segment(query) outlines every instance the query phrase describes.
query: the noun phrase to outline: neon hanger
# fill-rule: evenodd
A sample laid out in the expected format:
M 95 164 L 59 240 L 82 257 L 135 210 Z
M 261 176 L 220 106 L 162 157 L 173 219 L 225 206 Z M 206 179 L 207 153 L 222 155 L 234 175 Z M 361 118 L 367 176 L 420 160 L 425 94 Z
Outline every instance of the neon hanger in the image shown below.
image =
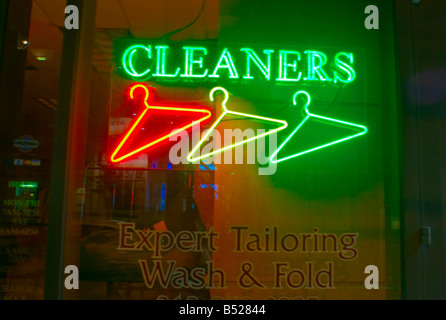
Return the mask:
M 296 98 L 299 94 L 303 94 L 307 96 L 307 102 L 304 108 L 306 115 L 304 119 L 279 147 L 271 156 L 269 160 L 273 163 L 277 163 L 312 152 L 320 149 L 346 141 L 365 134 L 367 131 L 367 127 L 357 124 L 336 119 L 326 117 L 310 113 L 308 110 L 308 107 L 311 101 L 311 97 L 307 92 L 303 91 L 299 91 L 294 94 L 293 99 L 293 104 L 297 106 Z M 332 122 L 345 127 L 353 127 L 361 130 L 359 133 L 340 139 L 312 148 L 306 150 L 283 158 L 277 159 L 277 155 L 280 151 L 288 142 L 299 130 L 309 118 L 315 118 L 322 121 L 327 122 Z
M 210 100 L 214 102 L 214 93 L 219 90 L 223 92 L 225 96 L 222 105 L 224 111 L 208 130 L 207 132 L 193 149 L 187 158 L 188 161 L 193 162 L 197 161 L 235 147 L 260 138 L 285 129 L 288 125 L 286 121 L 244 113 L 239 112 L 231 111 L 227 109 L 226 104 L 229 99 L 229 94 L 227 90 L 222 87 L 214 87 L 210 92 Z M 278 128 L 250 138 L 220 149 L 215 150 L 211 152 L 194 158 L 194 155 L 203 143 L 207 140 L 211 133 L 227 114 L 257 119 L 264 121 L 273 122 L 282 124 L 282 126 Z
M 144 84 L 137 84 L 132 86 L 130 92 L 130 99 L 135 99 L 135 90 L 141 90 L 145 93 L 144 102 L 144 108 L 136 120 L 131 126 L 112 154 L 110 158 L 111 161 L 116 163 L 122 161 L 143 151 L 161 142 L 166 140 L 182 131 L 187 129 L 198 123 L 210 118 L 212 114 L 211 110 L 196 108 L 173 107 L 165 106 L 151 106 L 148 101 L 149 95 L 149 90 Z M 168 112 L 174 111 L 176 112 L 180 111 L 184 112 L 199 113 L 201 114 L 201 118 L 174 130 L 166 134 L 162 134 L 156 139 L 146 143 L 134 150 L 123 154 L 119 154 L 124 145 L 125 145 L 136 129 L 138 127 L 149 110 L 164 110 Z

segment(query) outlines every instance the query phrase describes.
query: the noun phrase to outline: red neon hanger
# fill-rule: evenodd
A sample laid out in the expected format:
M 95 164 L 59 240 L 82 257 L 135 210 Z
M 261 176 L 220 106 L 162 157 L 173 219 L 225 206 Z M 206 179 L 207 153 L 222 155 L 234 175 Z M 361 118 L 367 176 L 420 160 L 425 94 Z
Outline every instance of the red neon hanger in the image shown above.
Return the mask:
M 110 160 L 115 163 L 122 161 L 136 155 L 149 148 L 163 141 L 168 141 L 169 137 L 173 136 L 184 130 L 186 130 L 196 124 L 206 120 L 212 116 L 212 112 L 210 110 L 202 108 L 190 108 L 166 106 L 151 106 L 148 101 L 149 95 L 149 90 L 144 84 L 136 84 L 131 87 L 130 92 L 130 98 L 135 100 L 135 90 L 143 90 L 144 95 L 144 108 L 134 123 L 130 127 L 112 154 Z M 179 128 L 172 130 L 168 133 L 159 135 L 156 139 L 151 141 L 142 143 L 142 145 L 131 151 L 127 150 L 123 153 L 123 147 L 128 146 L 131 140 L 130 137 L 140 134 L 140 131 L 134 132 L 143 123 L 142 121 L 146 116 L 146 115 L 149 110 L 163 110 L 167 112 L 182 112 L 199 113 L 201 117 L 199 119 L 191 121 L 183 126 Z M 149 112 L 147 116 L 151 116 Z

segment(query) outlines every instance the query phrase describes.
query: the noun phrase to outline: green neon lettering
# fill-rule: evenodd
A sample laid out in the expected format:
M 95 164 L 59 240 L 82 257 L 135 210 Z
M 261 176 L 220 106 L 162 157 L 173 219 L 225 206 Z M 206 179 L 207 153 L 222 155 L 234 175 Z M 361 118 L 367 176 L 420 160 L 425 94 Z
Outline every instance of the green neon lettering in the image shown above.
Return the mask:
M 271 53 L 275 51 L 273 50 L 264 50 L 263 53 L 267 55 L 267 62 L 268 66 L 265 66 L 265 65 L 258 56 L 252 49 L 246 48 L 242 48 L 241 51 L 247 53 L 246 71 L 246 75 L 242 78 L 247 79 L 254 79 L 254 77 L 250 75 L 251 67 L 250 69 L 251 63 L 249 62 L 253 61 L 259 69 L 264 75 L 267 80 L 270 80 L 271 68 Z
M 325 72 L 322 68 L 327 62 L 327 57 L 324 53 L 316 51 L 306 51 L 303 53 L 308 54 L 308 77 L 303 79 L 306 80 L 310 80 L 319 81 L 317 80 L 326 81 L 331 81 Z M 317 64 L 316 60 L 317 58 L 318 62 Z M 317 78 L 316 76 L 317 73 Z
M 228 69 L 230 76 L 229 78 L 233 78 L 235 79 L 239 78 L 237 71 L 235 67 L 231 56 L 230 53 L 227 48 L 225 48 L 222 53 L 222 54 L 212 75 L 208 76 L 212 78 L 217 78 L 221 77 L 217 73 L 219 69 L 224 68 Z M 225 63 L 223 65 L 222 62 L 224 59 Z
M 276 163 L 284 161 L 324 148 L 349 140 L 362 135 L 366 134 L 368 130 L 365 126 L 353 123 L 331 118 L 326 117 L 310 113 L 308 110 L 308 107 L 311 101 L 311 97 L 307 92 L 303 91 L 297 91 L 293 97 L 293 104 L 296 105 L 296 99 L 298 95 L 302 94 L 307 97 L 307 102 L 304 108 L 306 115 L 304 119 L 276 150 L 271 156 L 270 159 L 271 163 Z M 340 139 L 302 151 L 296 153 L 288 156 L 283 157 L 279 159 L 277 157 L 278 154 L 282 149 L 307 121 L 312 118 L 320 122 L 324 122 L 328 124 L 337 125 L 350 128 L 358 132 L 356 134 L 344 137 L 345 138 Z
M 122 59 L 122 64 L 124 69 L 126 73 L 133 77 L 142 77 L 146 75 L 150 72 L 150 68 L 146 69 L 144 72 L 140 73 L 135 70 L 134 66 L 134 62 L 135 54 L 136 54 L 138 50 L 142 49 L 146 51 L 147 51 L 148 57 L 150 60 L 151 58 L 151 46 L 146 47 L 142 45 L 136 45 L 129 47 L 125 52 Z
M 291 67 L 293 72 L 297 72 L 297 62 L 301 60 L 301 56 L 299 52 L 295 51 L 292 51 L 283 50 L 279 51 L 279 77 L 275 80 L 280 81 L 293 81 L 295 82 L 300 80 L 302 73 L 300 72 L 298 73 L 297 78 L 289 78 L 288 73 L 288 68 Z M 297 59 L 293 60 L 293 63 L 289 63 L 288 60 L 288 55 L 290 55 L 293 54 L 297 56 Z
M 185 70 L 184 74 L 179 75 L 182 77 L 196 77 L 200 78 L 205 77 L 208 73 L 208 69 L 205 69 L 205 70 L 204 74 L 194 74 L 193 71 L 194 64 L 198 64 L 199 68 L 203 68 L 203 58 L 202 56 L 197 59 L 199 60 L 194 60 L 194 52 L 197 51 L 202 51 L 203 55 L 207 55 L 207 49 L 202 47 L 183 47 L 184 50 L 186 50 L 185 57 Z
M 289 125 L 286 121 L 249 114 L 232 111 L 227 109 L 226 104 L 229 99 L 229 94 L 224 88 L 220 87 L 214 87 L 210 92 L 210 100 L 214 102 L 214 93 L 217 91 L 223 91 L 225 97 L 222 103 L 223 112 L 220 116 L 212 125 L 207 131 L 196 146 L 195 145 L 187 158 L 188 161 L 193 162 L 212 156 L 216 154 L 249 142 L 266 136 L 284 129 Z M 233 115 L 250 118 L 256 119 L 262 121 L 272 122 L 282 124 L 279 128 L 274 129 L 238 142 L 228 146 L 224 146 L 224 147 L 202 155 L 199 154 L 199 149 L 202 144 L 208 139 L 211 134 L 226 115 Z M 198 156 L 194 156 L 198 150 Z
M 153 46 L 156 50 L 156 71 L 152 64 L 152 46 L 137 44 L 127 48 L 122 57 L 122 68 L 129 77 L 143 81 L 151 76 L 162 78 L 174 78 L 179 76 L 183 78 L 214 78 L 227 77 L 233 79 L 239 79 L 238 69 L 228 48 L 223 49 L 214 70 L 206 68 L 205 60 L 209 50 L 205 47 L 183 46 L 184 58 L 184 71 L 180 74 L 182 67 L 176 67 L 176 69 L 170 69 L 168 58 L 171 48 L 167 45 Z M 333 61 L 333 78 L 329 77 L 327 73 L 327 55 L 323 52 L 311 50 L 303 51 L 307 56 L 307 71 L 300 70 L 299 65 L 302 60 L 300 51 L 278 50 L 278 69 L 276 81 L 285 82 L 296 82 L 301 80 L 318 81 L 328 81 L 350 83 L 356 79 L 356 74 L 354 66 L 354 54 L 343 51 L 336 54 Z M 258 54 L 254 49 L 244 47 L 239 50 L 246 55 L 246 70 L 242 79 L 255 79 L 256 73 L 261 73 L 266 80 L 270 82 L 272 73 L 271 64 L 276 64 L 272 59 L 272 54 L 276 51 L 271 49 L 262 50 L 263 56 Z M 221 69 L 228 69 L 222 75 Z
M 341 78 L 335 70 L 334 75 L 334 84 L 338 81 L 345 83 L 349 83 L 354 81 L 356 77 L 356 75 L 355 71 L 351 65 L 354 63 L 353 53 L 340 52 L 336 54 L 335 59 L 335 63 L 338 68 L 345 72 L 348 76 L 348 78 L 346 79 Z M 347 57 L 348 60 L 350 64 L 347 63 L 341 60 L 342 55 L 343 56 Z
M 161 77 L 177 77 L 180 71 L 180 70 L 179 66 L 174 74 L 166 74 L 166 66 L 165 68 L 166 60 L 166 50 L 170 48 L 167 46 L 156 46 L 155 49 L 157 49 L 157 73 L 152 76 Z

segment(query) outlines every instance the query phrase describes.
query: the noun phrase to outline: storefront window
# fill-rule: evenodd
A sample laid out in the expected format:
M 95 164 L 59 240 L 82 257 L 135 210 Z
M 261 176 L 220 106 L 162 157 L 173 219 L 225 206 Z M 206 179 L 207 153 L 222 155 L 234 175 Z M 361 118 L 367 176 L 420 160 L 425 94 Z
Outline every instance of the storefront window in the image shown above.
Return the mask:
M 25 299 L 43 298 L 44 279 L 47 287 L 54 285 L 59 299 L 142 299 L 161 300 L 184 299 L 401 299 L 401 243 L 399 165 L 399 115 L 391 3 L 381 3 L 380 31 L 364 27 L 364 4 L 357 1 L 126 1 L 72 1 L 80 5 L 80 30 L 64 30 L 65 6 L 58 1 L 29 1 L 28 27 L 21 37 L 9 28 L 7 33 L 27 39 L 26 49 L 3 47 L 2 83 L 11 76 L 13 60 L 21 69 L 22 85 L 14 95 L 22 101 L 12 100 L 8 87 L 1 86 L 2 112 L 12 112 L 2 105 L 14 101 L 17 121 L 4 126 L 1 183 L 2 211 L 0 271 L 4 298 L 22 295 L 13 291 L 20 286 L 40 288 L 23 294 Z M 78 285 L 67 284 L 63 269 L 73 265 L 78 272 Z M 52 137 L 66 131 L 65 147 L 53 146 L 58 160 L 52 162 Z M 48 208 L 51 204 L 49 230 L 52 243 L 46 246 Z M 60 61 L 62 84 L 58 95 Z M 76 64 L 64 64 L 70 56 Z M 51 277 L 53 267 L 60 273 Z M 15 51 L 14 59 L 7 52 Z

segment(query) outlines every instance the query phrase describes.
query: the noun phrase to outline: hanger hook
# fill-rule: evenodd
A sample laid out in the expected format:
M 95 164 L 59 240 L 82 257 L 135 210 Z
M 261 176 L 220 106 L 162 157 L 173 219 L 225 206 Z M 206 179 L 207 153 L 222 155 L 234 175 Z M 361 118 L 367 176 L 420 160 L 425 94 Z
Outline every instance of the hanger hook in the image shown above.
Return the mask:
M 308 115 L 308 107 L 311 102 L 311 98 L 307 91 L 299 91 L 295 93 L 293 97 L 293 103 L 296 107 L 297 104 L 296 99 L 298 95 L 303 94 L 307 96 L 307 101 L 304 107 L 305 110 Z
M 223 99 L 222 105 L 225 111 L 227 111 L 226 107 L 226 103 L 229 99 L 229 94 L 227 90 L 225 88 L 221 87 L 214 87 L 210 92 L 210 99 L 213 103 L 214 99 L 214 93 L 217 91 L 223 91 L 223 92 L 225 96 L 224 101 Z
M 149 96 L 150 95 L 149 90 L 145 85 L 141 84 L 137 84 L 132 87 L 130 91 L 130 95 L 131 99 L 134 99 L 134 91 L 140 88 L 143 89 L 145 93 L 144 102 L 146 104 L 146 108 L 148 106 L 147 104 Z

